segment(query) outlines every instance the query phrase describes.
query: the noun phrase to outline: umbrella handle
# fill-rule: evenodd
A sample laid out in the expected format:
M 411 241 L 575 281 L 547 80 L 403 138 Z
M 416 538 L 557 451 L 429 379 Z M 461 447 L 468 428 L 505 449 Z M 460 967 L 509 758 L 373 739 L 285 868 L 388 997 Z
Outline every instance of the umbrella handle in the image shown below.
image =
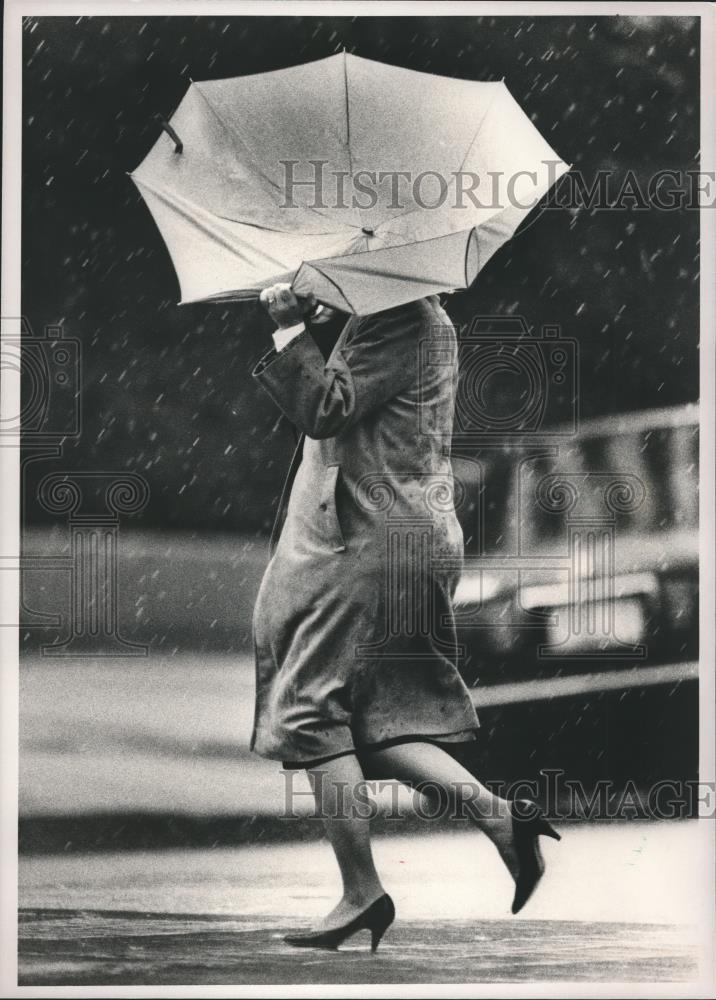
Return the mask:
M 325 308 L 323 304 L 317 302 L 313 308 L 308 312 L 304 314 L 307 319 L 313 320 L 323 312 Z M 254 301 L 258 304 L 260 304 L 260 293 L 250 292 L 245 293 L 245 294 L 237 296 L 237 301 L 246 300 Z
M 154 115 L 154 119 L 159 123 L 164 131 L 168 134 L 175 144 L 175 153 L 180 155 L 183 151 L 183 143 L 174 129 L 161 114 L 158 113 Z

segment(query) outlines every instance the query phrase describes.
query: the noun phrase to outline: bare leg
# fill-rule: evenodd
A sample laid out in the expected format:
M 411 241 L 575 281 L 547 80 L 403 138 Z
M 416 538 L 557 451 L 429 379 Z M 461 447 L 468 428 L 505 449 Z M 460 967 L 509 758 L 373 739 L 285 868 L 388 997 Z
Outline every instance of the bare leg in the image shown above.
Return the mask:
M 453 810 L 472 819 L 494 844 L 511 875 L 515 878 L 520 867 L 513 845 L 512 820 L 507 801 L 492 793 L 468 771 L 446 752 L 436 745 L 423 742 L 410 742 L 376 751 L 361 757 L 366 775 L 369 779 L 392 778 L 401 781 Z
M 357 758 L 347 754 L 307 770 L 316 802 L 317 811 L 323 820 L 327 836 L 335 853 L 343 882 L 343 896 L 338 904 L 321 923 L 317 929 L 326 930 L 341 926 L 359 914 L 384 893 L 373 859 L 370 841 L 369 819 L 357 815 L 356 790 L 365 779 Z

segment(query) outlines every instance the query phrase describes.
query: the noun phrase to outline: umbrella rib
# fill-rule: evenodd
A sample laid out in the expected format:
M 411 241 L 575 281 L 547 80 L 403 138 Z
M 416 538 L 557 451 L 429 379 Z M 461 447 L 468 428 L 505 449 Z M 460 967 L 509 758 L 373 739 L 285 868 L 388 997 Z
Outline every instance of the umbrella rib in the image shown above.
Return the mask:
M 263 178 L 271 187 L 276 193 L 281 194 L 281 187 L 267 174 L 259 167 L 258 162 L 254 153 L 243 138 L 239 136 L 239 140 L 247 152 L 250 158 L 251 166 L 257 175 Z M 199 85 L 195 83 L 194 85 L 200 94 L 206 104 L 212 112 L 233 145 L 234 143 L 234 135 Z M 323 219 L 331 217 L 309 205 L 304 207 L 309 211 Z M 282 207 L 277 204 L 277 207 Z
M 199 85 L 195 83 L 194 85 L 206 104 L 217 120 L 233 145 L 235 137 L 218 112 Z M 254 155 L 244 141 L 239 137 L 241 144 L 245 147 L 251 158 L 251 164 L 257 174 L 263 178 L 271 187 L 280 191 L 279 187 L 273 179 L 260 169 Z
M 480 270 L 479 259 L 480 261 L 479 242 L 477 239 L 476 230 L 474 226 L 470 231 L 470 232 L 466 241 L 464 263 L 464 271 L 465 279 L 464 286 L 467 290 L 471 283 L 468 274 L 468 262 L 470 246 L 471 242 L 474 236 L 477 258 L 476 277 Z
M 328 282 L 334 286 L 348 305 L 350 310 L 355 314 L 355 309 L 342 288 L 321 268 L 318 266 L 318 262 L 304 262 L 306 263 L 320 273 Z
M 390 273 L 388 276 L 391 282 L 400 282 L 412 284 L 420 283 L 424 285 L 429 285 L 433 282 L 419 278 L 414 275 L 406 275 L 398 273 Z M 382 277 L 386 277 L 386 272 L 377 267 L 365 268 L 360 271 L 362 275 Z M 321 273 L 330 280 L 322 270 Z
M 467 234 L 480 227 L 472 226 L 468 227 L 470 228 L 451 231 L 427 237 L 421 240 L 414 240 L 409 243 L 382 247 L 377 248 L 371 251 L 357 251 L 353 253 L 345 253 L 336 258 L 319 258 L 315 261 L 308 260 L 304 262 L 312 265 L 329 260 L 333 262 L 348 260 L 353 257 L 362 257 L 367 255 L 386 254 L 392 251 L 403 249 L 405 247 L 413 247 L 432 242 L 445 239 L 462 234 Z
M 385 235 L 393 236 L 403 241 L 405 241 L 406 238 L 404 233 L 395 232 L 391 230 L 383 228 L 381 223 L 381 233 L 379 238 L 381 238 Z M 404 242 L 398 245 L 405 245 L 405 242 Z
M 346 135 L 345 143 L 347 148 L 350 174 L 353 175 L 353 169 L 352 152 L 350 142 L 350 116 L 349 93 L 348 83 L 347 54 L 344 47 L 343 54 L 344 86 L 345 103 Z
M 447 233 L 437 237 L 430 237 L 424 240 L 419 240 L 409 244 L 411 247 L 426 243 L 435 242 L 461 234 L 467 235 L 467 243 L 465 252 L 464 273 L 467 278 L 467 254 L 469 246 L 470 235 L 476 232 L 477 227 L 471 227 L 470 229 L 457 231 L 453 233 Z M 322 269 L 318 265 L 324 261 L 304 261 L 304 264 L 314 268 L 334 286 L 348 303 L 351 309 L 355 310 L 345 294 L 344 290 Z M 351 257 L 365 256 L 367 252 L 360 252 L 353 254 L 345 254 L 331 261 L 340 269 L 342 261 L 350 260 Z M 411 282 L 418 280 L 414 276 L 408 276 L 392 273 L 389 278 L 396 281 Z M 365 268 L 361 273 L 369 275 L 385 276 L 385 272 L 375 268 Z M 383 247 L 369 253 L 375 254 L 384 253 L 397 248 L 395 247 Z M 477 246 L 478 257 L 479 259 L 479 246 Z M 422 284 L 430 284 L 423 280 Z M 467 281 L 464 287 L 468 287 Z
M 229 216 L 213 213 L 218 218 L 231 223 L 237 223 L 269 232 L 284 233 L 287 235 L 295 235 L 297 231 L 293 229 L 278 228 L 267 224 L 241 219 L 235 219 Z M 320 236 L 328 236 L 339 235 L 342 231 L 340 225 L 350 228 L 358 228 L 345 224 L 340 224 L 339 228 L 327 229 L 316 232 L 311 232 L 307 234 L 304 231 L 300 230 L 301 235 Z M 320 216 L 328 221 L 331 221 L 328 216 Z
M 192 214 L 182 203 L 183 199 L 179 199 L 177 195 L 155 186 L 142 179 L 138 179 L 134 182 L 147 188 L 153 195 L 166 204 L 203 233 L 213 239 L 235 256 L 244 259 L 241 253 L 231 242 L 200 219 L 199 214 Z M 262 256 L 273 264 L 283 267 L 283 262 L 262 250 Z M 200 207 L 188 202 L 191 207 L 201 211 Z M 241 225 L 248 225 L 245 223 L 237 223 Z
M 472 138 L 468 144 L 465 153 L 458 169 L 455 173 L 459 174 L 462 170 L 467 159 L 468 155 L 479 135 L 485 121 L 500 91 L 496 89 L 496 92 L 485 111 Z M 394 216 L 391 217 L 390 222 L 397 220 L 422 209 L 419 205 L 413 204 L 412 206 Z M 498 87 L 503 85 L 500 83 Z
M 423 210 L 420 205 L 415 205 L 399 214 L 391 217 L 388 221 L 392 224 L 393 221 L 403 218 L 414 212 Z M 383 232 L 401 238 L 405 238 L 405 234 L 383 229 Z M 500 206 L 495 211 L 496 215 L 502 214 L 502 212 L 506 210 Z M 379 222 L 376 228 L 381 227 L 385 224 Z M 483 221 L 487 222 L 495 216 L 491 216 Z M 478 226 L 483 224 L 485 223 L 478 223 Z
M 479 123 L 475 132 L 467 147 L 457 173 L 461 172 L 469 154 L 476 141 L 491 110 L 497 98 L 502 91 L 500 88 L 506 89 L 502 80 L 497 86 L 495 94 L 487 107 L 483 116 Z

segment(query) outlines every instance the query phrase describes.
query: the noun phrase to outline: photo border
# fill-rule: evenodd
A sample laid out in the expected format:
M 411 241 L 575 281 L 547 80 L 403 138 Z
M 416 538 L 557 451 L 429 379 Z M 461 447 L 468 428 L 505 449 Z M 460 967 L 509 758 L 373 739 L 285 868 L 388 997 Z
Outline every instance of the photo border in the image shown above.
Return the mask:
M 378 5 L 367 0 L 275 0 L 271 2 L 224 0 L 83 0 L 9 0 L 5 3 L 3 81 L 2 292 L 0 315 L 21 317 L 21 226 L 22 60 L 21 19 L 28 16 L 256 16 L 439 16 L 486 16 L 565 16 L 616 15 L 700 17 L 701 21 L 701 170 L 716 170 L 716 6 L 706 3 L 652 3 L 486 2 L 435 2 L 403 0 L 385 0 Z M 0 983 L 6 997 L 112 997 L 209 997 L 336 996 L 339 992 L 332 986 L 130 987 L 17 987 L 18 770 L 19 628 L 1 628 L 0 637 Z M 714 391 L 716 292 L 711 276 L 716 275 L 716 210 L 702 210 L 700 305 L 701 348 L 700 539 L 701 565 L 700 638 L 700 779 L 715 781 L 714 671 L 715 634 L 714 433 L 716 418 Z M 702 822 L 704 890 L 699 917 L 710 962 L 698 984 L 580 983 L 466 984 L 462 986 L 341 986 L 340 995 L 348 997 L 381 996 L 569 997 L 640 996 L 709 996 L 716 982 L 712 944 L 716 933 L 715 911 L 714 823 Z M 5 560 L 19 560 L 20 490 L 19 435 L 0 442 L 0 552 Z M 0 573 L 0 621 L 16 620 L 19 603 L 18 573 Z M 20 412 L 20 373 L 3 369 L 0 403 L 4 416 Z M 2 330 L 3 339 L 16 333 L 7 323 Z

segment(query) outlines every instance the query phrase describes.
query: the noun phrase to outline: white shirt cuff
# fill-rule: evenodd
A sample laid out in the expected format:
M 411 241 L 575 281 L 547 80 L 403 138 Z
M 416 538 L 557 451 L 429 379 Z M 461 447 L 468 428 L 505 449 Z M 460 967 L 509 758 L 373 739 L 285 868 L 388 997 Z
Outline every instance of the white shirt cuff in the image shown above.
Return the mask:
M 273 332 L 273 338 L 276 351 L 279 352 L 292 340 L 305 330 L 305 324 L 301 322 L 287 328 L 281 328 Z

